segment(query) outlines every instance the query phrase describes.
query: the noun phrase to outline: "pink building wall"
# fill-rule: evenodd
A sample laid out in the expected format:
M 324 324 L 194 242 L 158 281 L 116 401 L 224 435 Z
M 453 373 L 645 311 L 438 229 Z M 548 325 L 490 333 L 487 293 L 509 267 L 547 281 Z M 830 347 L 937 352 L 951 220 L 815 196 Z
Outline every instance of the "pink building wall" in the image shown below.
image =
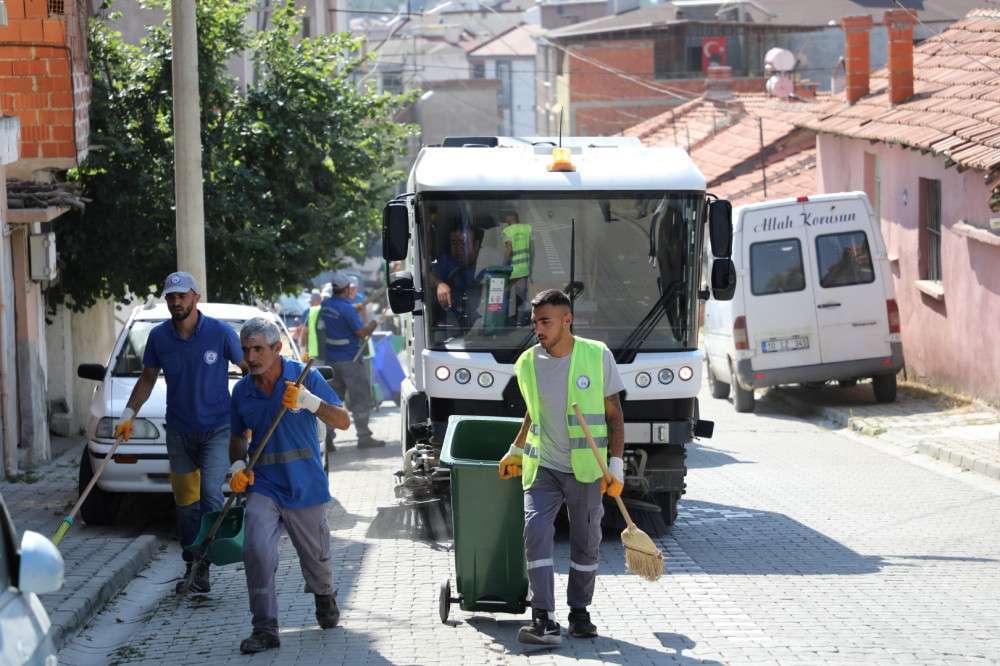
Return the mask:
M 872 203 L 879 211 L 901 317 L 903 346 L 908 376 L 958 391 L 996 403 L 1000 401 L 1000 245 L 962 234 L 955 226 L 962 221 L 977 227 L 988 227 L 992 215 L 988 205 L 991 192 L 980 171 L 944 168 L 944 159 L 916 151 L 829 135 L 817 136 L 819 192 L 866 190 L 865 153 L 877 155 L 880 188 Z M 943 298 L 939 300 L 919 289 L 919 178 L 938 179 L 941 184 L 941 263 Z

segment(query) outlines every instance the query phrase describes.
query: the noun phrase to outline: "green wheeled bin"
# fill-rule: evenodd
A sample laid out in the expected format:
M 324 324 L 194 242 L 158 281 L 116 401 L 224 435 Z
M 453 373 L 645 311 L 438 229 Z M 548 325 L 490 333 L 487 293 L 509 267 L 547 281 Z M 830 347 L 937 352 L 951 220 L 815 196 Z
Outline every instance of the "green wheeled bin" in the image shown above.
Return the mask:
M 483 270 L 483 280 L 485 287 L 486 301 L 483 316 L 483 324 L 484 334 L 493 335 L 503 332 L 508 326 L 508 282 L 512 270 L 510 266 L 493 266 Z
M 456 598 L 452 596 L 450 579 L 441 583 L 439 590 L 439 612 L 442 623 L 447 622 L 451 603 L 458 603 L 463 611 L 522 614 L 527 607 L 528 582 L 523 541 L 523 493 L 520 477 L 502 481 L 498 474 L 498 463 L 516 436 L 522 421 L 516 418 L 468 416 L 450 416 L 440 459 L 443 465 L 450 468 L 450 485 L 455 561 Z

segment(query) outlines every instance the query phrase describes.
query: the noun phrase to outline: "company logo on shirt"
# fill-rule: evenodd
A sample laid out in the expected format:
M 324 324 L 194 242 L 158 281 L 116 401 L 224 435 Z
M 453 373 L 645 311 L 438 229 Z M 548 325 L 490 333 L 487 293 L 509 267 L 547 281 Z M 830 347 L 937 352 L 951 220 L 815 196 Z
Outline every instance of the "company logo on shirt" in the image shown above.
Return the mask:
M 208 365 L 214 364 L 218 360 L 218 356 L 217 352 L 212 350 L 207 350 L 204 355 L 204 360 Z
M 582 390 L 586 390 L 590 385 L 590 378 L 586 375 L 580 375 L 576 380 L 576 385 L 578 389 Z

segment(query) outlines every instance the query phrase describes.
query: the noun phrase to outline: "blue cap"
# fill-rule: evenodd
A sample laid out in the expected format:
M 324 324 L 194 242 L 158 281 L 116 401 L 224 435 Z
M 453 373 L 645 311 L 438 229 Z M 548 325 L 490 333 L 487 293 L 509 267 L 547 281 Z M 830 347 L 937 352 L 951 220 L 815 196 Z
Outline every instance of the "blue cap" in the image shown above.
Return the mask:
M 164 285 L 163 296 L 172 293 L 185 293 L 190 290 L 197 294 L 201 294 L 195 278 L 190 273 L 182 271 L 178 271 L 167 276 Z

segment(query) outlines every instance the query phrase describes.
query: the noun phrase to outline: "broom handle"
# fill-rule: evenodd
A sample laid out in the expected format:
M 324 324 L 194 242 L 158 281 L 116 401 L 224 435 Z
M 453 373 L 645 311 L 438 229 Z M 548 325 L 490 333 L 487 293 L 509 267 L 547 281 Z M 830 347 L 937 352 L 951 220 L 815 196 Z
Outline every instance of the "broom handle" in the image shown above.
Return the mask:
M 106 467 L 111 460 L 121 443 L 126 440 L 118 437 L 115 442 L 106 455 L 79 497 L 77 501 L 70 512 L 63 521 L 52 538 L 53 545 L 58 545 L 72 525 L 76 515 L 84 503 Z
M 614 478 L 610 473 L 604 459 L 601 455 L 587 423 L 577 403 L 573 402 L 572 407 L 580 425 L 583 430 L 589 446 L 593 453 L 603 473 L 606 483 L 610 484 Z M 623 516 L 627 525 L 631 529 L 636 527 L 625 505 L 620 496 L 615 496 L 614 498 Z

